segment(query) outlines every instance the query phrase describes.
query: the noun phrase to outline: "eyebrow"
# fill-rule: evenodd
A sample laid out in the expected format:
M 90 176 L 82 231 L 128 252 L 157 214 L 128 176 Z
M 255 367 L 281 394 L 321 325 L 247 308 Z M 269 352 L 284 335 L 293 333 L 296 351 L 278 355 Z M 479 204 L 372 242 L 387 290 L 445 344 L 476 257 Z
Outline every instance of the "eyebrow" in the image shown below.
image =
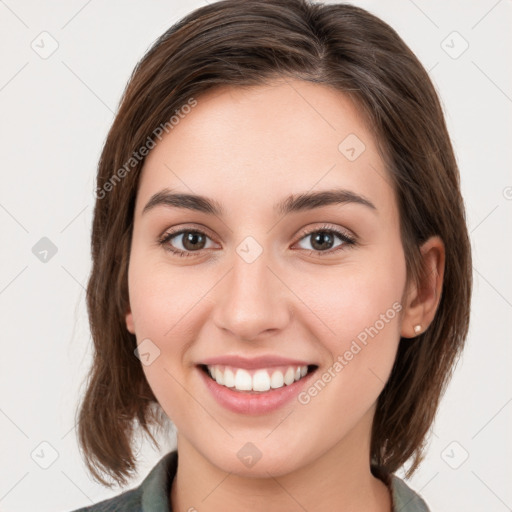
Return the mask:
M 360 195 L 345 189 L 334 189 L 314 192 L 306 192 L 289 196 L 285 199 L 274 206 L 274 212 L 279 215 L 284 215 L 296 212 L 311 210 L 334 204 L 346 204 L 350 203 L 359 204 L 377 212 L 375 205 L 369 200 Z M 200 195 L 181 193 L 173 193 L 168 189 L 163 189 L 153 195 L 143 209 L 142 215 L 158 206 L 164 206 L 168 207 L 192 210 L 221 217 L 225 214 L 221 204 L 214 200 Z

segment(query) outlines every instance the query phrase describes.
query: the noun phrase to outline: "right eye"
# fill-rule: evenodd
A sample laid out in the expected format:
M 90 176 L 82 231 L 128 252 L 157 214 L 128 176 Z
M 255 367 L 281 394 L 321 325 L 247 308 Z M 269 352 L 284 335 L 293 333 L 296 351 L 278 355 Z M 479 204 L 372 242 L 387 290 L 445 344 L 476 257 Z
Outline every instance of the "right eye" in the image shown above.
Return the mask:
M 163 246 L 164 249 L 181 257 L 186 257 L 193 256 L 193 253 L 199 252 L 210 247 L 205 247 L 207 240 L 211 240 L 209 236 L 202 231 L 195 229 L 183 229 L 175 231 L 167 232 L 159 240 L 159 244 Z M 174 239 L 180 240 L 179 244 L 183 248 L 177 248 L 172 245 L 170 241 Z

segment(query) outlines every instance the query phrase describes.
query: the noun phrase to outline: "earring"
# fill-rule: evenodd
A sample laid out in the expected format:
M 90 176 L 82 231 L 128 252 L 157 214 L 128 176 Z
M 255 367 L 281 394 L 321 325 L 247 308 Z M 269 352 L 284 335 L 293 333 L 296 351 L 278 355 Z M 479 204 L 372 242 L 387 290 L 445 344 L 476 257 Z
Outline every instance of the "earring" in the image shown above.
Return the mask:
M 420 324 L 414 326 L 414 331 L 417 335 L 418 334 L 420 333 L 422 328 Z

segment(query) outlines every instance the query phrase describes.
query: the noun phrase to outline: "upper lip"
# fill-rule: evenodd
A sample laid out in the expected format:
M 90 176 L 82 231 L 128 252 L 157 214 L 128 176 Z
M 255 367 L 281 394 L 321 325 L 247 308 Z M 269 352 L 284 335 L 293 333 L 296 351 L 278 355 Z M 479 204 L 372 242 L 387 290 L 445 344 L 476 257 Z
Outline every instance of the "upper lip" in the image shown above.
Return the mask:
M 313 364 L 313 363 L 301 360 L 282 357 L 274 355 L 265 355 L 252 358 L 246 358 L 236 355 L 225 355 L 208 358 L 202 361 L 199 364 L 210 366 L 217 365 L 234 366 L 232 367 L 250 369 L 263 368 L 277 366 L 308 366 Z

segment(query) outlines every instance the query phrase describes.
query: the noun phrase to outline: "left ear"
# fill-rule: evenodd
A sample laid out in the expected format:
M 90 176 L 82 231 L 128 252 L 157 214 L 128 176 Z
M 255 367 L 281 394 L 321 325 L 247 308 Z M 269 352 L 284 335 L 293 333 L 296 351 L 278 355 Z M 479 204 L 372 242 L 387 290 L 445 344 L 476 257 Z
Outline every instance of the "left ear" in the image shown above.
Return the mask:
M 433 236 L 423 243 L 420 249 L 425 270 L 420 283 L 411 282 L 405 295 L 404 311 L 402 319 L 401 336 L 407 338 L 413 338 L 424 332 L 428 328 L 434 317 L 440 301 L 443 282 L 445 262 L 445 248 L 442 239 L 438 236 Z

